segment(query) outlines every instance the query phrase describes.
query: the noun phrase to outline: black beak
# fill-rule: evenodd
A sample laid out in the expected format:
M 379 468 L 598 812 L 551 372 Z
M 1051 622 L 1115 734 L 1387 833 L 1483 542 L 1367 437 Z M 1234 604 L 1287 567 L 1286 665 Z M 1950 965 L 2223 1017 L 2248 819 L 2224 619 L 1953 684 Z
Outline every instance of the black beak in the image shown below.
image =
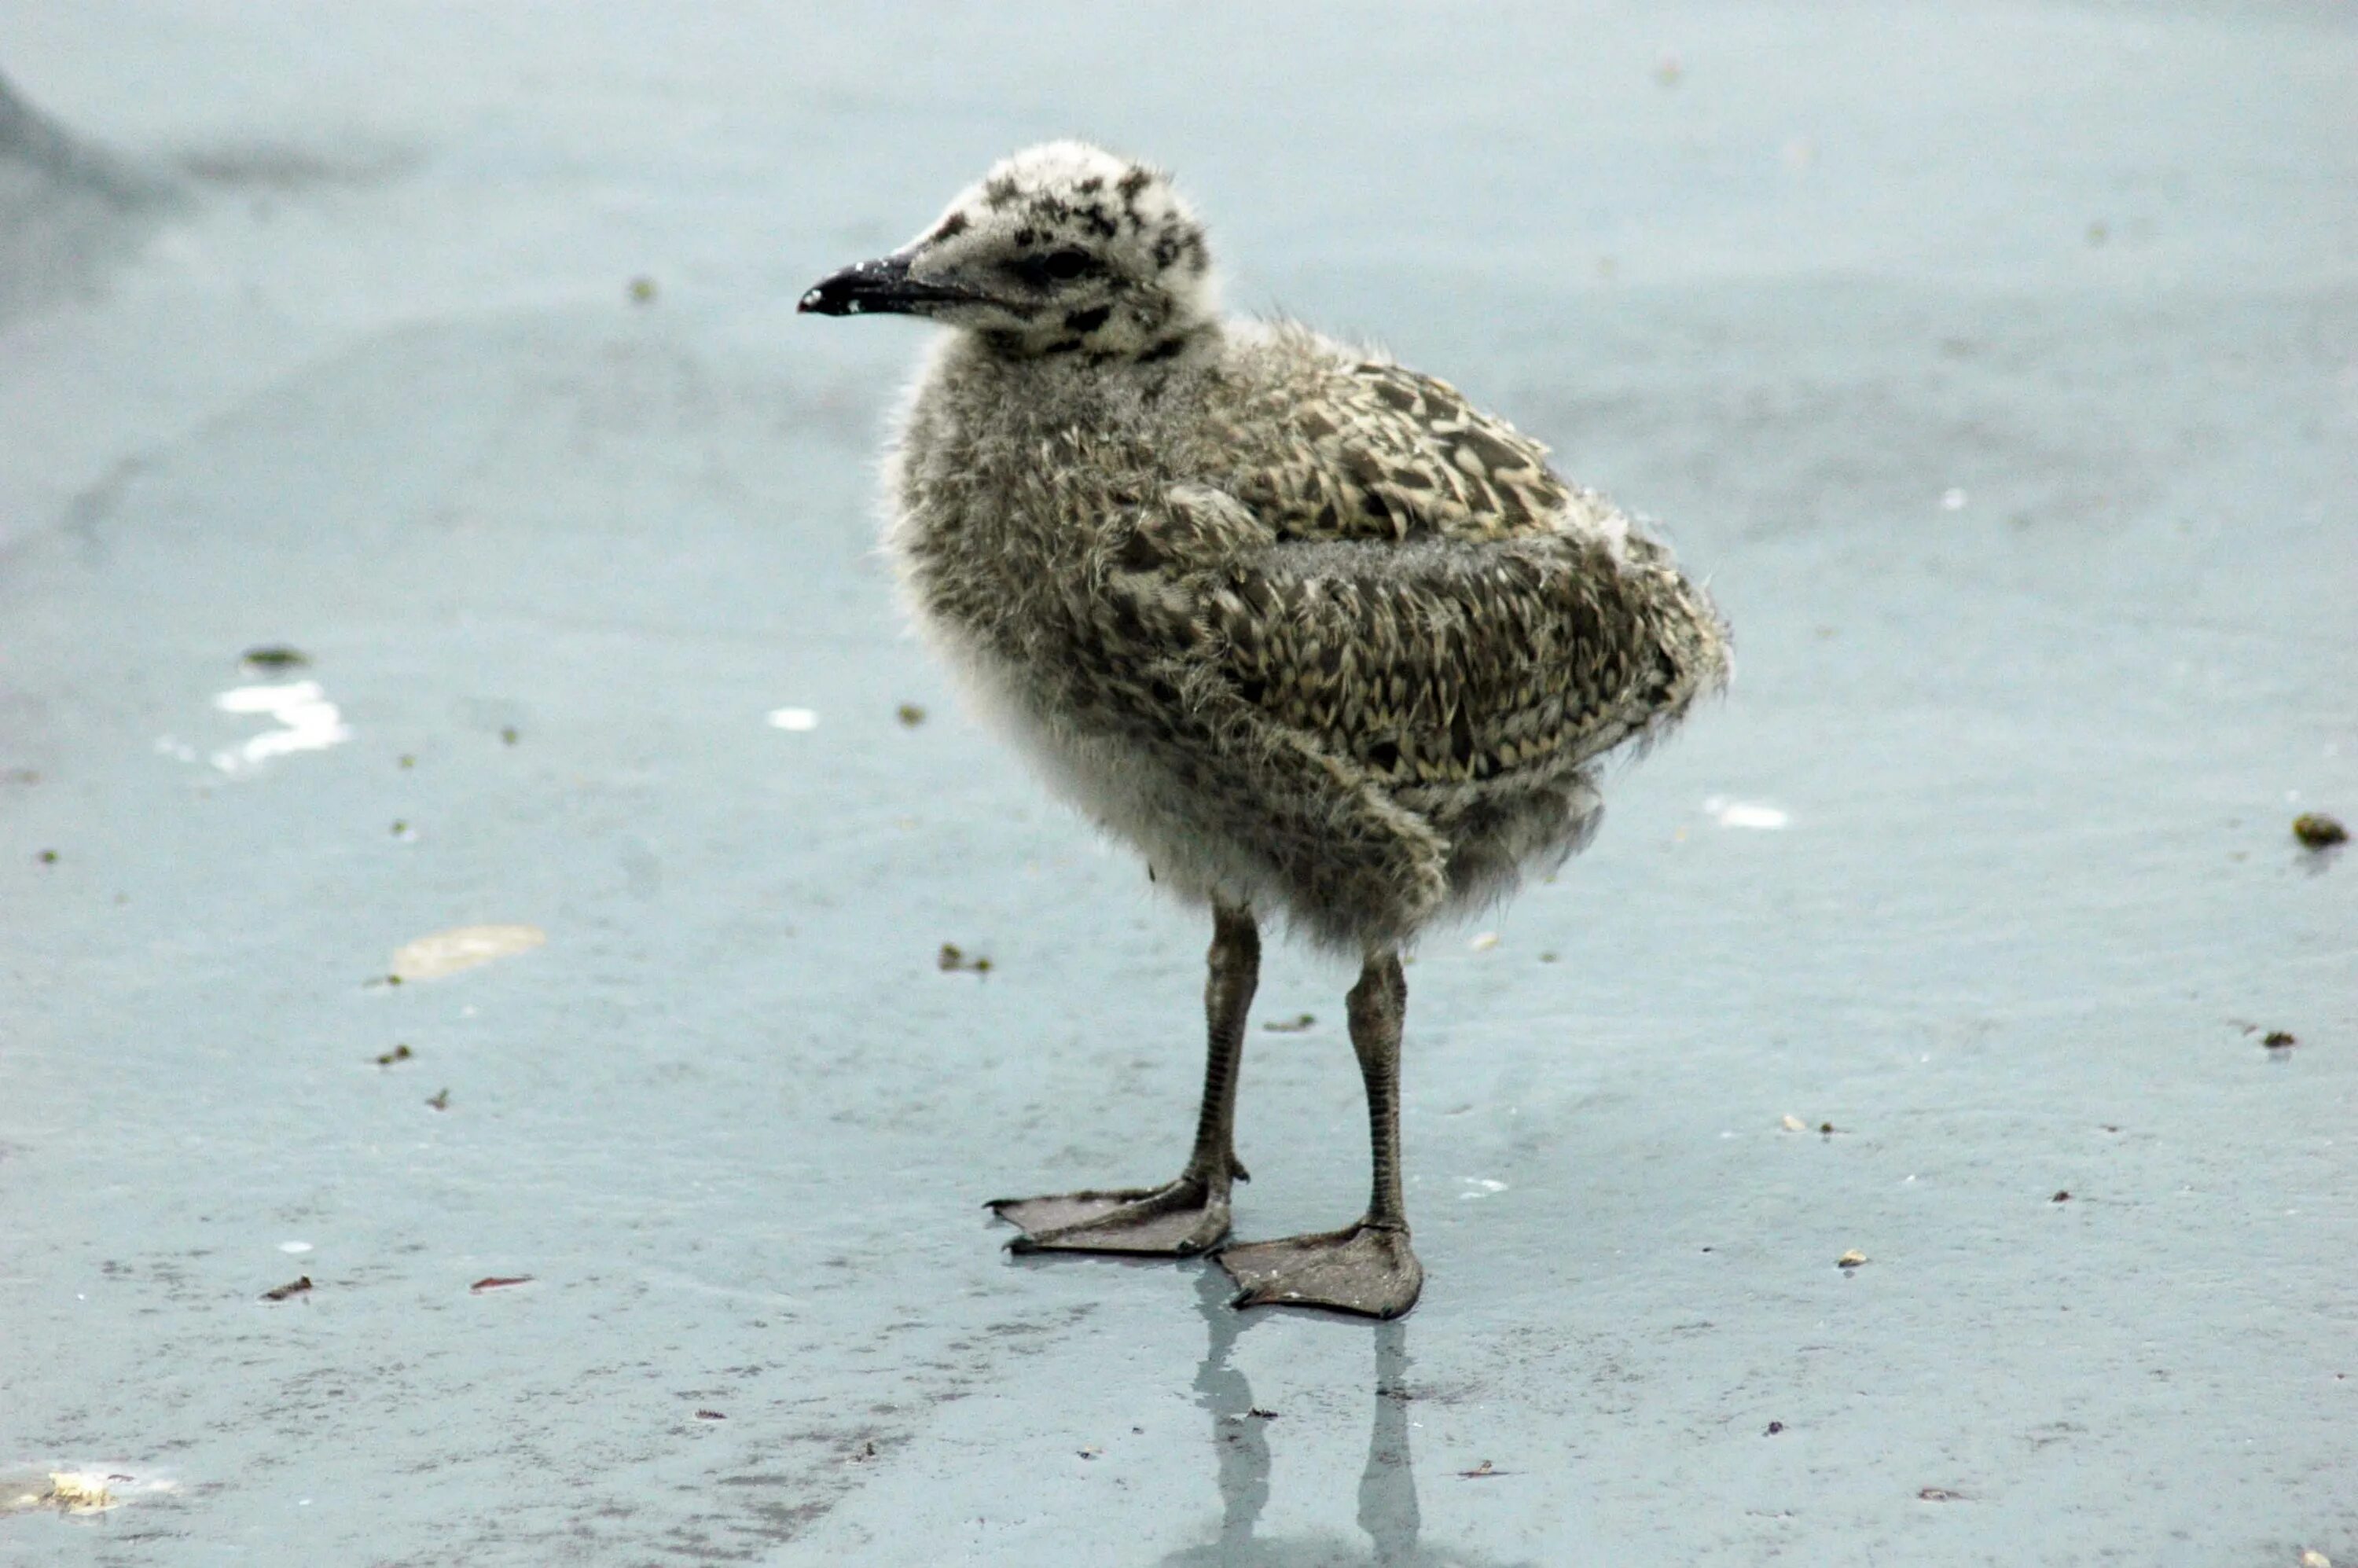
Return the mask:
M 803 296 L 798 304 L 799 312 L 835 316 L 877 313 L 925 314 L 928 306 L 972 299 L 975 296 L 956 287 L 925 282 L 910 276 L 910 258 L 903 253 L 858 264 L 824 278 Z

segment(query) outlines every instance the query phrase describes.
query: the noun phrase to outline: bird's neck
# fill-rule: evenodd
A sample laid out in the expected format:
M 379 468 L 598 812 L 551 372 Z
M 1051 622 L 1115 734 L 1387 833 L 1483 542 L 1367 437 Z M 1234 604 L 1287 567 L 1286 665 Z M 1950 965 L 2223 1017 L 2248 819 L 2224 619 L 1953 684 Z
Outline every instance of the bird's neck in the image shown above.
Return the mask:
M 969 330 L 963 333 L 974 355 L 1011 366 L 1023 365 L 1053 370 L 1075 365 L 1098 372 L 1134 367 L 1156 371 L 1216 354 L 1222 341 L 1222 327 L 1216 318 L 1172 320 L 1152 330 L 1117 330 L 1112 324 L 1091 331 L 1020 331 L 998 329 Z

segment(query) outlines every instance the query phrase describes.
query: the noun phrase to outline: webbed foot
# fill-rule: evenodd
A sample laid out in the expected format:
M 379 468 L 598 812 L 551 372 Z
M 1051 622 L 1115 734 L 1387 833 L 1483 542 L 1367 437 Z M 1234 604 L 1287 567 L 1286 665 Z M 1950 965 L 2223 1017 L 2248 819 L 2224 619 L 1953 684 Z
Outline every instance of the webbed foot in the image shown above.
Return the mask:
M 1160 1188 L 1095 1191 L 1026 1198 L 992 1200 L 987 1206 L 1024 1232 L 1009 1243 L 1010 1249 L 1021 1253 L 1053 1250 L 1192 1257 L 1215 1248 L 1228 1230 L 1230 1206 L 1226 1190 L 1214 1194 L 1207 1184 L 1195 1177 L 1183 1177 Z
M 1271 1304 L 1321 1307 L 1389 1320 L 1407 1313 L 1418 1299 L 1423 1277 L 1405 1227 L 1378 1227 L 1363 1221 L 1340 1231 L 1229 1246 L 1217 1255 L 1217 1261 L 1242 1288 L 1232 1304 L 1240 1307 Z

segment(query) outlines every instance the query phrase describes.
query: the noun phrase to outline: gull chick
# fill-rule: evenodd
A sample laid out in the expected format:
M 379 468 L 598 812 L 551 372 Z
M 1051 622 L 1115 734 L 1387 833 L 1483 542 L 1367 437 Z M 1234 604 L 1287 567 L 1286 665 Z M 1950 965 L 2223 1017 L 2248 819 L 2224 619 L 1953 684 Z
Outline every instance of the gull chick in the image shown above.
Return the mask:
M 1023 1249 L 1187 1255 L 1218 1249 L 1229 1228 L 1238 1071 L 1266 915 L 1361 963 L 1346 1008 L 1371 1122 L 1373 1183 L 1366 1214 L 1343 1230 L 1228 1247 L 1218 1255 L 1249 1305 L 1282 1302 L 1391 1318 L 1412 1307 L 1422 1285 L 1401 1195 L 1398 1064 L 1406 992 L 1399 954 L 1430 922 L 1495 900 L 1583 846 L 1598 821 L 1597 770 L 1610 752 L 1656 740 L 1730 673 L 1726 626 L 1667 550 L 1606 500 L 1559 477 L 1541 446 L 1435 379 L 1296 326 L 1223 318 L 1203 226 L 1161 170 L 1069 140 L 1029 148 L 1000 163 L 903 249 L 827 276 L 800 300 L 806 313 L 921 315 L 940 324 L 890 448 L 888 546 L 916 624 L 1060 793 L 1142 854 L 1160 884 L 1210 909 L 1207 1072 L 1192 1156 L 1169 1184 L 995 1202 Z

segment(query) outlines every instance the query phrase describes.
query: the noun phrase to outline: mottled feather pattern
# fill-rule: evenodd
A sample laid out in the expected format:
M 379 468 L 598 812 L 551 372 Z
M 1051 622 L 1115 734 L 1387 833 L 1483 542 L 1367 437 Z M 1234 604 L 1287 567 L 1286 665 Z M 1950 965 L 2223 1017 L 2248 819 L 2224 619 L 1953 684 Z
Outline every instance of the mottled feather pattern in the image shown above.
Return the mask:
M 1429 534 L 1466 540 L 1495 538 L 1546 528 L 1569 501 L 1571 491 L 1547 466 L 1545 449 L 1499 420 L 1477 411 L 1451 385 L 1378 358 L 1349 358 L 1301 327 L 1281 326 L 1256 354 L 1258 401 L 1240 411 L 1240 442 L 1259 460 L 1235 476 L 1238 497 L 1271 518 L 1282 536 L 1313 539 L 1368 538 L 1403 541 Z
M 1295 460 L 1292 495 L 1351 496 L 1352 415 L 1314 406 L 1335 434 L 1310 449 L 1262 419 L 1275 383 L 1371 384 L 1338 347 L 1293 329 L 1226 361 L 1172 369 L 1150 395 L 1081 411 L 1020 390 L 1027 373 L 976 355 L 938 368 L 933 385 L 964 405 L 974 383 L 1000 384 L 1001 418 L 950 422 L 921 394 L 900 460 L 900 550 L 919 618 L 986 674 L 1053 774 L 1184 889 L 1256 900 L 1340 946 L 1403 939 L 1445 906 L 1497 896 L 1523 867 L 1562 858 L 1593 828 L 1596 798 L 1588 769 L 1613 746 L 1668 725 L 1725 672 L 1725 642 L 1709 603 L 1611 508 L 1554 477 L 1531 442 L 1477 475 L 1439 438 L 1477 427 L 1462 412 L 1420 447 L 1421 411 L 1465 408 L 1455 395 L 1403 407 L 1372 395 L 1367 423 L 1395 469 L 1412 462 L 1523 497 L 1521 513 L 1472 511 L 1472 485 L 1404 485 L 1383 535 L 1322 524 L 1322 506 L 1249 500 L 1238 460 L 1278 445 Z M 1131 419 L 1182 427 L 1163 439 L 1124 428 Z M 1502 444 L 1514 433 L 1491 420 L 1483 435 Z
M 1145 853 L 1166 886 L 1288 916 L 1315 938 L 1370 953 L 1408 940 L 1433 916 L 1491 898 L 1580 846 L 1598 819 L 1595 766 L 1617 746 L 1655 739 L 1728 673 L 1725 626 L 1663 547 L 1602 498 L 1562 480 L 1541 446 L 1441 382 L 1291 324 L 1255 326 L 1132 308 L 1153 330 L 1119 341 L 1098 326 L 1076 351 L 1046 335 L 1020 351 L 1003 330 L 952 333 L 941 340 L 914 391 L 892 456 L 891 544 L 914 614 L 1065 794 Z M 1182 241 L 1179 261 L 1138 260 L 1202 289 L 1200 232 L 1174 196 L 1143 185 L 1126 194 Z M 1000 200 L 1035 234 L 1071 213 L 989 188 L 961 211 L 986 228 Z M 1084 243 L 1085 228 L 1035 242 Z
M 1396 784 L 1428 785 L 1545 779 L 1580 766 L 1669 699 L 1678 674 L 1650 635 L 1644 608 L 1599 549 L 1561 537 L 1505 541 L 1479 551 L 1355 545 L 1282 547 L 1224 573 L 1206 595 L 1205 622 L 1221 663 L 1248 701 Z

